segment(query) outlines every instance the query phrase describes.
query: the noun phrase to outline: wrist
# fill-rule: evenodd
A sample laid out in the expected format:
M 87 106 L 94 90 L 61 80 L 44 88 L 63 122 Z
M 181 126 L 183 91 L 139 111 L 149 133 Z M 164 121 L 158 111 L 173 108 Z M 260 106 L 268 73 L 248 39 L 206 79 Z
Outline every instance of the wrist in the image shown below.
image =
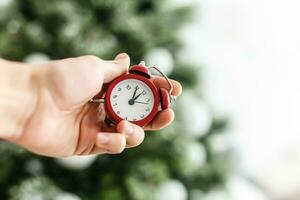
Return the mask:
M 0 105 L 0 138 L 10 141 L 14 141 L 21 137 L 26 125 L 26 124 L 34 112 L 36 103 L 37 102 L 38 76 L 37 70 L 33 67 L 29 65 L 25 64 L 7 61 L 0 59 Z

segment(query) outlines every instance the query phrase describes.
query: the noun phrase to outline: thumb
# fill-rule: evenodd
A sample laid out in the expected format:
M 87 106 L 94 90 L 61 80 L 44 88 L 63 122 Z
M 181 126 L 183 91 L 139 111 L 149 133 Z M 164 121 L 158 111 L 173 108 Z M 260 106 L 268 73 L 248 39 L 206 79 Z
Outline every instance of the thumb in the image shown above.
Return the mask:
M 130 60 L 129 56 L 125 53 L 121 53 L 116 56 L 114 60 L 110 61 L 105 61 L 105 62 L 103 66 L 104 84 L 105 83 L 111 82 L 114 79 L 123 74 L 127 72 L 128 69 L 130 64 Z

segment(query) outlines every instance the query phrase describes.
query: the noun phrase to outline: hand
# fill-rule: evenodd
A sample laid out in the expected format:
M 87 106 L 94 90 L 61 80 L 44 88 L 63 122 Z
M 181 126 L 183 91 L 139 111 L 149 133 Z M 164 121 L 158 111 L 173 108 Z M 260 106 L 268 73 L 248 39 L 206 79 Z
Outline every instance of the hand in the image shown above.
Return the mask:
M 115 127 L 109 127 L 104 123 L 105 115 L 105 111 L 102 104 L 99 111 L 98 104 L 92 104 L 87 102 L 99 93 L 102 94 L 107 83 L 111 82 L 115 78 L 125 73 L 128 69 L 130 61 L 128 55 L 124 53 L 119 55 L 112 61 L 108 61 L 102 60 L 94 56 L 86 56 L 55 61 L 36 67 L 33 71 L 33 75 L 37 89 L 37 100 L 34 106 L 34 110 L 25 125 L 22 132 L 11 138 L 9 140 L 26 148 L 35 153 L 50 156 L 60 156 L 83 155 L 105 153 L 120 153 L 126 148 L 134 147 L 140 144 L 144 138 L 144 130 L 138 126 L 126 121 L 122 121 Z M 171 109 L 167 109 L 158 113 L 154 120 L 144 129 L 149 130 L 158 130 L 170 124 L 174 118 L 174 113 Z M 169 87 L 164 79 L 156 76 L 153 80 L 157 87 Z M 181 87 L 178 82 L 172 81 L 174 88 L 173 95 L 178 96 L 181 92 Z

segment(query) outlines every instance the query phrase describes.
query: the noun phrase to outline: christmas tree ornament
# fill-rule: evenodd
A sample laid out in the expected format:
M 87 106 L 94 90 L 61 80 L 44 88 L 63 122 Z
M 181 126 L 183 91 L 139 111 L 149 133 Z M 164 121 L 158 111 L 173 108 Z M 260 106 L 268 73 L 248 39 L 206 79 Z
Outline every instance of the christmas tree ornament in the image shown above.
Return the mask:
M 186 134 L 188 135 L 192 138 L 200 138 L 206 135 L 210 129 L 213 121 L 210 109 L 209 108 L 206 103 L 205 103 L 191 92 L 192 91 L 187 91 L 183 93 L 182 97 L 178 103 L 178 110 L 180 111 L 182 124 L 184 126 L 184 130 L 186 130 Z
M 79 198 L 79 197 L 75 195 L 70 193 L 64 192 L 65 193 L 61 193 L 56 196 L 55 200 L 81 200 L 81 198 Z
M 175 180 L 170 180 L 162 183 L 156 191 L 154 199 L 157 200 L 167 199 L 178 200 L 187 200 L 187 192 L 185 186 L 178 180 L 173 179 Z
M 210 145 L 213 151 L 220 154 L 225 153 L 231 150 L 234 145 L 233 142 L 232 134 L 231 134 L 228 132 L 215 132 L 217 133 L 213 135 L 209 141 L 209 145 Z
M 126 120 L 143 127 L 151 121 L 160 110 L 164 110 L 170 107 L 171 103 L 175 101 L 175 96 L 172 96 L 173 86 L 168 77 L 156 67 L 146 67 L 144 60 L 138 65 L 134 65 L 129 69 L 129 73 L 122 75 L 111 82 L 105 94 L 105 97 L 101 99 L 93 99 L 89 102 L 96 103 L 104 103 L 107 116 L 106 121 L 109 124 L 116 124 L 123 120 Z M 169 85 L 169 89 L 163 88 L 158 88 L 154 85 L 150 71 L 150 69 L 154 69 L 163 76 Z
M 65 168 L 76 171 L 77 170 L 82 170 L 87 168 L 96 160 L 97 156 L 98 155 L 85 155 L 83 156 L 74 156 L 62 158 L 55 158 L 56 162 Z
M 187 144 L 183 150 L 183 162 L 179 163 L 181 164 L 183 173 L 187 176 L 192 176 L 200 170 L 200 168 L 204 166 L 206 162 L 206 156 L 207 158 L 206 152 L 202 144 L 201 144 L 197 142 L 193 141 L 188 143 Z
M 10 190 L 10 200 L 47 200 L 53 199 L 58 200 L 80 200 L 80 199 L 77 195 L 66 192 L 62 190 L 54 184 L 51 180 L 46 177 L 42 176 L 35 176 L 35 177 L 23 180 L 22 182 L 15 186 Z
M 180 8 L 187 7 L 195 6 L 197 2 L 197 0 L 171 0 L 166 2 L 165 1 L 166 5 L 165 4 L 166 8 L 171 10 L 172 9 L 176 9 Z
M 0 0 L 0 9 L 3 8 L 5 8 L 12 3 L 12 0 Z
M 15 200 L 20 200 L 20 199 L 24 200 L 39 199 L 57 199 L 55 198 L 60 192 L 61 194 L 61 190 L 50 180 L 46 177 L 42 176 L 34 176 L 34 177 L 22 180 L 22 181 L 10 189 L 10 198 L 8 199 Z
M 192 177 L 199 173 L 201 170 L 207 166 L 208 162 L 207 156 L 208 156 L 207 152 L 203 144 L 200 143 L 196 140 L 189 138 L 190 139 L 184 138 L 180 138 L 182 139 L 175 140 L 173 145 L 168 148 L 172 148 L 173 152 L 177 155 L 175 159 L 174 160 L 173 159 L 171 164 L 176 168 L 176 173 L 177 173 L 186 177 Z
M 29 159 L 25 165 L 26 171 L 31 174 L 34 175 L 39 175 L 43 174 L 43 171 L 44 167 L 41 162 L 37 159 Z
M 29 54 L 27 57 L 26 56 L 24 60 L 26 63 L 35 64 L 43 64 L 48 62 L 49 60 L 50 62 L 50 59 L 48 55 L 41 53 L 36 52 L 36 53 Z
M 174 61 L 173 57 L 170 51 L 164 48 L 155 48 L 151 50 L 145 55 L 144 59 L 149 65 L 153 65 L 155 64 L 159 66 L 160 66 L 160 70 L 164 72 L 165 74 L 169 75 L 173 71 Z M 159 75 L 158 74 L 154 72 L 155 75 Z

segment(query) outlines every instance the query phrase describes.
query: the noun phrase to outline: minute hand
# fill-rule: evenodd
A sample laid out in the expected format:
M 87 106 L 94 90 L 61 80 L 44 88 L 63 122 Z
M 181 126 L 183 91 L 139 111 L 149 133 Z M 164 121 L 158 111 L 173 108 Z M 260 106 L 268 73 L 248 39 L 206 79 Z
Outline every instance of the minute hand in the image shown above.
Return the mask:
M 132 99 L 134 99 L 137 91 L 138 89 L 138 85 L 137 87 L 136 85 L 135 90 L 133 94 Z

